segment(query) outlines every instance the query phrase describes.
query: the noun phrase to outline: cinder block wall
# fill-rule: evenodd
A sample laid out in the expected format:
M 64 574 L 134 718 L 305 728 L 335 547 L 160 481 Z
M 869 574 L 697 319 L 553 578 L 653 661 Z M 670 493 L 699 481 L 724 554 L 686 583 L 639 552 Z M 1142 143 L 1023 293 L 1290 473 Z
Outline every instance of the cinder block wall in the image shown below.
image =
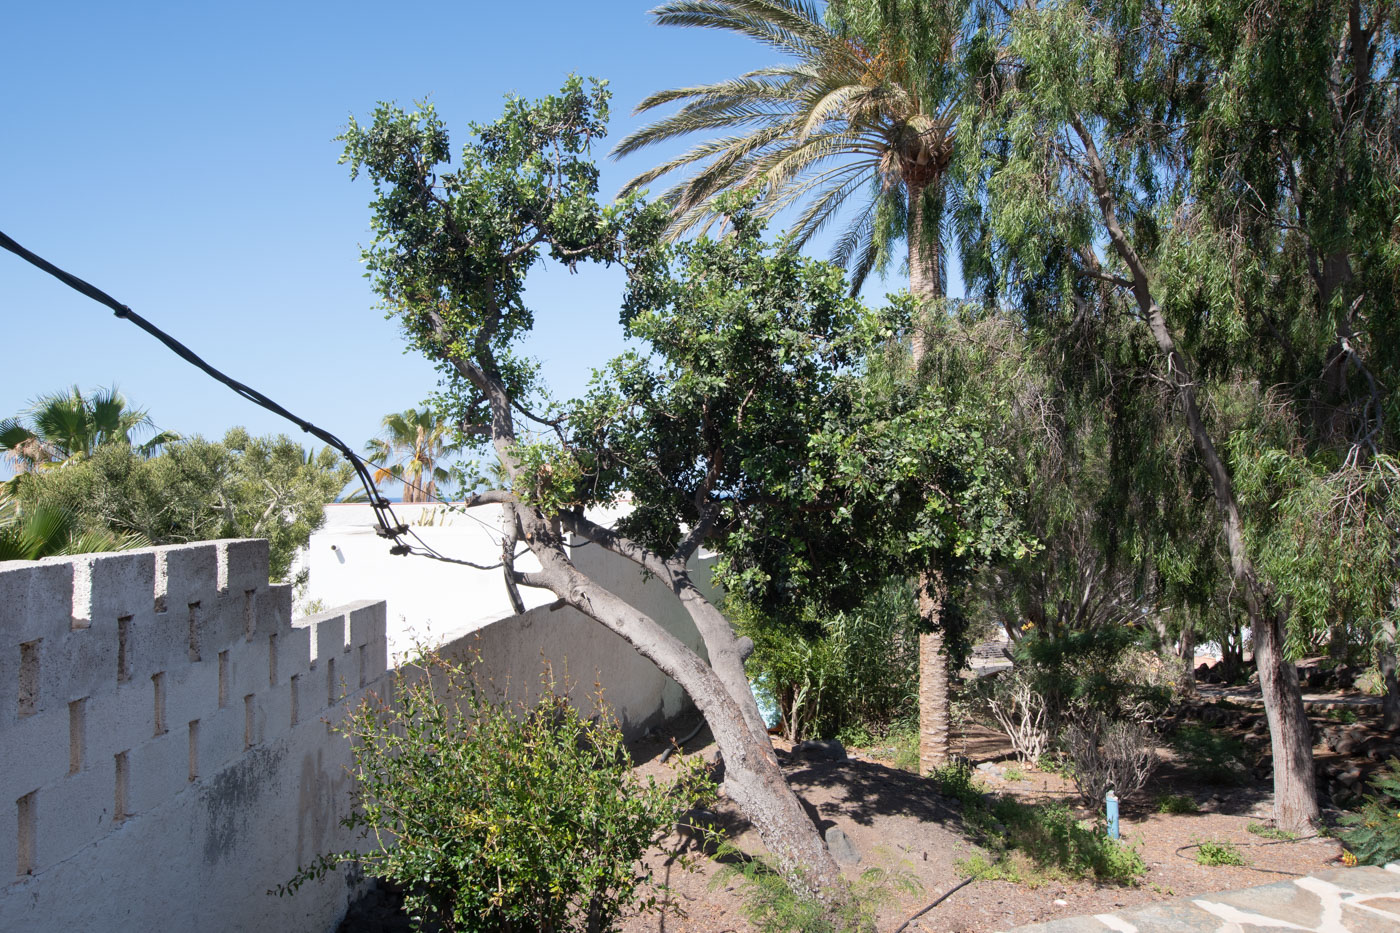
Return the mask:
M 349 741 L 328 728 L 358 699 L 387 687 L 384 603 L 367 601 L 293 623 L 290 587 L 269 585 L 266 541 L 233 540 L 41 561 L 0 563 L 0 931 L 155 929 L 319 931 L 334 928 L 358 882 L 347 875 L 303 888 L 294 898 L 263 895 L 321 852 L 352 847 L 356 842 L 338 823 L 349 809 Z

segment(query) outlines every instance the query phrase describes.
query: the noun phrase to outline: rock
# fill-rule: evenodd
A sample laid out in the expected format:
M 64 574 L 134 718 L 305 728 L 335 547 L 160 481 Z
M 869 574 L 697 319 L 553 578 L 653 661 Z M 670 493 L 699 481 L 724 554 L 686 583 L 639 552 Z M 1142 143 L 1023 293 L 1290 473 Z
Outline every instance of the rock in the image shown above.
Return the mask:
M 976 765 L 976 770 L 988 773 L 995 772 L 997 769 L 995 765 L 991 762 L 981 762 Z
M 1362 774 L 1359 769 L 1354 768 L 1339 775 L 1337 779 L 1338 783 L 1347 788 L 1354 788 L 1361 783 Z
M 1361 747 L 1364 742 L 1364 737 L 1353 731 L 1348 731 L 1339 738 L 1334 747 L 1334 751 L 1339 755 L 1345 756 L 1349 756 L 1353 754 Z
M 861 856 L 847 835 L 840 828 L 833 826 L 826 831 L 825 838 L 828 848 L 837 863 L 843 865 L 855 865 L 861 861 Z
M 794 751 L 795 756 L 809 760 L 826 761 L 842 761 L 848 758 L 845 748 L 839 740 L 833 739 L 831 740 L 808 740 L 801 743 Z

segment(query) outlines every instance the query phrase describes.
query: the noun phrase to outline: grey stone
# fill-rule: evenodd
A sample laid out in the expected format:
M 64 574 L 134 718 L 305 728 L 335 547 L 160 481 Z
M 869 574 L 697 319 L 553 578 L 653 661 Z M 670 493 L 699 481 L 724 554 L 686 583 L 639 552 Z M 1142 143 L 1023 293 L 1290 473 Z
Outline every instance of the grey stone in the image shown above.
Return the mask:
M 828 848 L 837 863 L 843 865 L 855 865 L 861 861 L 861 856 L 847 835 L 840 828 L 833 826 L 826 831 L 825 837 Z

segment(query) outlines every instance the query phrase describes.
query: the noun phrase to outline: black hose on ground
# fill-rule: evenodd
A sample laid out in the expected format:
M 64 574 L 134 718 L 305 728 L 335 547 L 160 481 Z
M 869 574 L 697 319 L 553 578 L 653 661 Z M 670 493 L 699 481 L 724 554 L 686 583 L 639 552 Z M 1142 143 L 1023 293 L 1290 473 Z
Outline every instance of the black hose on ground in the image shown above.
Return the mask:
M 692 739 L 703 729 L 706 724 L 705 720 L 702 718 L 692 731 L 682 738 L 678 740 L 673 740 L 673 744 L 663 751 L 660 757 L 660 762 L 664 764 L 678 748 Z

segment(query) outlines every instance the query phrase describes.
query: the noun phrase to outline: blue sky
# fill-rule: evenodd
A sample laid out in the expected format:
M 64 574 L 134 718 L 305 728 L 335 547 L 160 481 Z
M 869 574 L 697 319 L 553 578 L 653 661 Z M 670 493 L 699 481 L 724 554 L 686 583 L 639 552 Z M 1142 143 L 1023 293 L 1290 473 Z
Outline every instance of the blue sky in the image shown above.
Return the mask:
M 10 4 L 0 50 L 4 142 L 0 149 L 0 229 L 44 257 L 101 287 L 223 369 L 357 447 L 377 432 L 382 415 L 420 403 L 436 386 L 432 367 L 417 355 L 405 355 L 397 328 L 378 310 L 358 262 L 360 243 L 368 240 L 368 184 L 350 181 L 334 139 L 351 113 L 364 118 L 379 100 L 411 101 L 430 94 L 461 148 L 468 122 L 494 119 L 507 92 L 533 97 L 555 91 L 569 71 L 608 79 L 614 95 L 613 141 L 635 126 L 635 102 L 656 89 L 713 80 L 773 62 L 776 53 L 751 41 L 718 33 L 652 25 L 644 2 L 385 3 L 68 3 Z M 0 253 L 0 312 L 8 349 L 0 373 L 0 418 L 21 411 L 32 397 L 74 384 L 87 388 L 115 384 L 163 428 L 215 437 L 237 423 L 257 432 L 300 432 L 210 380 L 134 327 L 7 253 Z M 554 267 L 533 274 L 527 295 L 538 321 L 526 349 L 544 363 L 547 380 L 561 398 L 581 391 L 592 369 L 621 350 L 620 275 L 594 269 L 573 275 Z M 599 152 L 605 197 L 657 157 L 647 153 L 614 163 Z

